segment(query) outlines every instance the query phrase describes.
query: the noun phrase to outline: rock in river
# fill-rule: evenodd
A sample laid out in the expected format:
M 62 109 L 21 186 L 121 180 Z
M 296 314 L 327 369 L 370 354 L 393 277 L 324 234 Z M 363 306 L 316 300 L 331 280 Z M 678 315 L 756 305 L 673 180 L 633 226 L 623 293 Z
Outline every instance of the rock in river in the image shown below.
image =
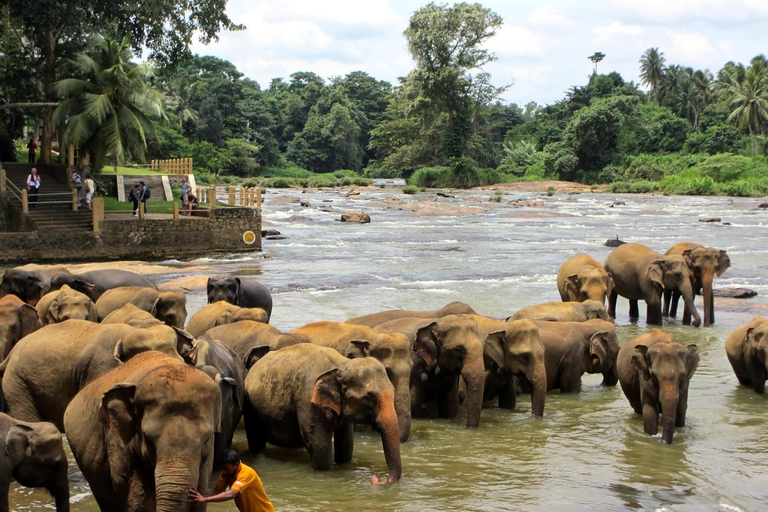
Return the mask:
M 350 211 L 344 211 L 341 216 L 340 221 L 343 222 L 361 223 L 362 224 L 371 222 L 371 218 L 368 214 L 364 212 Z
M 749 298 L 759 295 L 756 291 L 746 288 L 720 288 L 715 290 L 714 288 L 713 293 L 715 297 L 742 298 Z

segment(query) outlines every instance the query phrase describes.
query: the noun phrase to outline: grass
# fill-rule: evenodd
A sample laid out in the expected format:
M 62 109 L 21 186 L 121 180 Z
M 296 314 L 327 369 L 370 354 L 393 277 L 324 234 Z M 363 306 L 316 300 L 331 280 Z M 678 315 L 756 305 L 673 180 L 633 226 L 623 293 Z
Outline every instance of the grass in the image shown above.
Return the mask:
M 112 166 L 106 166 L 102 169 L 101 174 L 108 175 L 113 175 L 117 174 L 122 175 L 156 175 L 167 174 L 162 172 L 152 171 L 147 168 L 133 168 L 121 166 L 117 166 L 117 173 L 115 173 L 115 168 Z
M 178 203 L 181 209 L 180 189 L 174 188 L 172 191 L 174 201 L 155 201 L 151 200 L 146 203 L 147 207 L 147 214 L 172 214 L 174 202 Z M 104 197 L 105 208 L 105 212 L 132 212 L 133 205 L 131 201 L 120 201 L 116 198 L 112 197 Z M 208 203 L 200 203 L 199 207 L 208 207 Z

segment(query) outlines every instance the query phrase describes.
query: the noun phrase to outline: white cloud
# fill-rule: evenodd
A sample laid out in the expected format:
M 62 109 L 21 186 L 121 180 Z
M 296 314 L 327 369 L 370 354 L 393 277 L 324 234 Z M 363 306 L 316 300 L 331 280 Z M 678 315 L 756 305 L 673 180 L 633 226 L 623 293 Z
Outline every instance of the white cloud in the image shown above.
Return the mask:
M 569 19 L 555 8 L 550 5 L 546 5 L 542 7 L 534 9 L 528 18 L 529 23 L 539 25 L 559 25 L 571 23 Z
M 614 0 L 613 3 L 620 8 L 632 13 L 642 19 L 658 23 L 685 22 L 694 19 L 707 19 L 715 22 L 738 21 L 757 21 L 768 17 L 768 1 L 764 0 L 647 0 L 640 2 L 633 0 Z
M 638 24 L 626 25 L 618 21 L 615 21 L 608 25 L 592 29 L 594 34 L 598 39 L 609 40 L 622 36 L 637 37 L 645 33 L 646 29 Z
M 539 57 L 544 55 L 545 43 L 543 37 L 524 27 L 509 25 L 504 25 L 488 43 L 488 48 L 500 57 L 507 56 L 512 56 Z

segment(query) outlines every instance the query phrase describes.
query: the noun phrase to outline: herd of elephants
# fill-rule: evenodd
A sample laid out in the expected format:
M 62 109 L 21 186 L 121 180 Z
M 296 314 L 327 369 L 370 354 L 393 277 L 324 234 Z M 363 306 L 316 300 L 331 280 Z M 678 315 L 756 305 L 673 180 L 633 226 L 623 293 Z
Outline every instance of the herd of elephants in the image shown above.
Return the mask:
M 661 325 L 663 316 L 675 316 L 679 298 L 684 301 L 683 323 L 706 327 L 715 322 L 712 282 L 731 266 L 726 251 L 681 242 L 662 255 L 640 244 L 623 244 L 611 252 L 603 265 L 581 253 L 562 264 L 556 279 L 562 301 L 528 306 L 504 320 L 481 316 L 468 305 L 455 301 L 436 311 L 387 310 L 338 322 L 318 321 L 285 333 L 269 325 L 273 302 L 269 289 L 251 278 L 211 277 L 207 283 L 208 304 L 187 320 L 186 297 L 182 292 L 160 290 L 148 277 L 121 270 L 99 270 L 75 275 L 63 270 L 6 270 L 0 284 L 0 379 L 0 512 L 8 510 L 11 478 L 25 486 L 45 488 L 53 495 L 58 512 L 69 510 L 68 466 L 61 433 L 65 432 L 74 457 L 102 511 L 166 511 L 199 510 L 187 501 L 190 487 L 205 493 L 218 455 L 229 447 L 242 418 L 250 451 L 263 450 L 267 444 L 308 450 L 313 469 L 323 470 L 352 459 L 356 424 L 368 424 L 380 433 L 388 472 L 382 480 L 371 476 L 372 484 L 392 484 L 401 478 L 400 443 L 408 441 L 412 416 L 423 414 L 426 402 L 435 402 L 439 418 L 455 418 L 464 403 L 467 428 L 480 427 L 483 402 L 497 399 L 499 408 L 514 409 L 520 394 L 530 394 L 532 416 L 543 416 L 547 391 L 579 393 L 583 373 L 602 374 L 604 386 L 620 385 L 631 406 L 643 418 L 644 432 L 671 444 L 675 428 L 685 424 L 689 382 L 700 363 L 696 345 L 683 346 L 659 328 L 619 344 L 613 322 L 618 295 L 629 300 L 631 319 L 639 317 L 638 300 L 647 303 L 647 324 Z M 724 346 L 739 382 L 762 394 L 768 372 L 768 320 L 758 317 L 731 333 Z M 703 319 L 693 303 L 696 294 L 703 295 Z

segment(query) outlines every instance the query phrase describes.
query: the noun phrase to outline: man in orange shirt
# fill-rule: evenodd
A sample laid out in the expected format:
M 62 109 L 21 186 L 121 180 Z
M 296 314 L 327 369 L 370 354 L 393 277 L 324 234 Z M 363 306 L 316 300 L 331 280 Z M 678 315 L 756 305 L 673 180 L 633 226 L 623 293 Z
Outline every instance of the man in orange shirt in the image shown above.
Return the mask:
M 274 508 L 266 494 L 262 482 L 254 470 L 241 462 L 238 452 L 231 450 L 227 450 L 222 455 L 223 468 L 217 483 L 213 490 L 205 496 L 200 494 L 194 487 L 190 491 L 190 501 L 200 503 L 221 502 L 233 499 L 240 512 L 274 512 Z

